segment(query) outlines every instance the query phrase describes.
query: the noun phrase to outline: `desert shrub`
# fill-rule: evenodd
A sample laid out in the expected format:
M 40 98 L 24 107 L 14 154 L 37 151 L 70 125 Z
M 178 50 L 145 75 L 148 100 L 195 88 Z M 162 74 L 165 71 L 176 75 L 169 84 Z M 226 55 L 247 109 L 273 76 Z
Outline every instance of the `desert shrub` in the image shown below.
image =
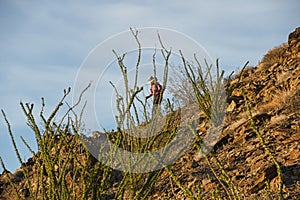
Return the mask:
M 286 43 L 284 43 L 271 49 L 265 54 L 260 63 L 261 64 L 265 67 L 263 68 L 268 68 L 277 63 L 283 63 L 286 53 L 288 46 L 288 44 Z
M 39 116 L 43 127 L 38 126 L 39 123 L 33 113 L 33 104 L 20 104 L 36 139 L 39 150 L 39 159 L 34 180 L 31 172 L 24 167 L 25 177 L 31 200 L 32 199 L 148 199 L 157 180 L 164 171 L 187 198 L 192 199 L 201 198 L 201 188 L 197 186 L 197 191 L 192 191 L 190 187 L 186 187 L 176 175 L 169 165 L 148 173 L 134 173 L 124 167 L 124 172 L 117 171 L 97 161 L 88 151 L 89 138 L 80 136 L 82 129 L 80 119 L 73 111 L 74 107 L 70 107 L 61 120 L 56 120 L 58 112 L 64 104 L 65 99 L 71 90 L 65 90 L 63 97 L 54 109 L 49 118 L 45 117 L 43 113 L 44 107 L 44 100 L 42 104 L 42 109 Z M 131 152 L 145 152 L 159 149 L 169 143 L 176 135 L 180 117 L 180 109 L 174 111 L 170 103 L 169 109 L 173 111 L 167 115 L 166 123 L 157 132 L 154 137 L 141 138 L 131 137 L 139 126 L 145 126 L 151 121 L 147 104 L 137 95 L 143 90 L 137 84 L 141 52 L 141 48 L 138 38 L 138 32 L 131 30 L 138 46 L 138 57 L 135 68 L 136 72 L 133 87 L 129 85 L 127 69 L 123 61 L 125 54 L 121 55 L 114 51 L 122 74 L 125 92 L 121 95 L 113 83 L 111 84 L 116 94 L 116 105 L 118 112 L 116 117 L 117 131 L 105 133 L 116 146 Z M 182 101 L 196 103 L 213 125 L 217 127 L 222 123 L 226 104 L 226 94 L 223 81 L 224 71 L 220 71 L 218 59 L 216 63 L 216 74 L 212 73 L 212 66 L 207 63 L 202 67 L 195 56 L 196 64 L 194 65 L 186 61 L 182 52 L 180 52 L 183 68 L 177 75 L 178 88 L 174 90 Z M 215 155 L 211 154 L 211 159 L 206 156 L 206 160 L 211 170 L 227 195 L 229 199 L 240 199 L 240 194 L 224 167 Z M 162 53 L 165 60 L 163 87 L 167 85 L 170 51 L 162 46 Z M 212 166 L 212 159 L 216 160 L 221 177 Z M 19 154 L 18 147 L 14 145 L 17 156 L 22 166 L 24 164 Z M 153 75 L 156 76 L 155 53 L 153 59 Z M 221 198 L 219 188 L 215 188 L 215 198 Z M 198 150 L 203 151 L 197 143 L 201 140 L 200 136 L 197 142 L 195 138 L 194 144 Z M 138 113 L 138 104 L 142 107 L 142 119 Z M 15 187 L 16 198 L 21 197 Z M 80 146 L 80 157 L 75 150 Z M 196 137 L 197 133 L 192 130 L 192 134 Z M 25 142 L 31 152 L 36 155 Z M 0 157 L 1 165 L 5 167 Z M 14 144 L 14 139 L 9 129 Z M 71 140 L 69 135 L 74 135 Z M 264 62 L 268 62 L 266 57 Z M 88 141 L 83 141 L 84 137 Z M 78 106 L 80 102 L 74 105 Z
M 38 152 L 34 152 L 24 139 L 23 141 L 33 155 L 33 158 L 35 162 L 34 171 L 26 167 L 25 162 L 22 160 L 12 132 L 4 111 L 2 111 L 3 115 L 6 120 L 11 138 L 14 145 L 15 151 L 25 175 L 24 180 L 30 199 L 105 199 L 109 198 L 124 199 L 144 199 L 149 195 L 156 180 L 165 169 L 161 168 L 145 173 L 137 173 L 130 171 L 126 165 L 122 166 L 123 172 L 115 170 L 96 160 L 97 156 L 91 154 L 90 148 L 95 148 L 95 152 L 101 154 L 102 149 L 97 144 L 97 138 L 92 138 L 84 135 L 84 122 L 81 121 L 81 113 L 77 114 L 74 109 L 82 105 L 82 114 L 87 102 L 80 102 L 84 93 L 91 86 L 89 85 L 82 92 L 77 102 L 72 107 L 65 101 L 67 96 L 70 94 L 71 88 L 65 90 L 62 98 L 47 119 L 44 114 L 45 103 L 42 97 L 42 107 L 37 118 L 34 113 L 34 105 L 27 103 L 20 103 L 22 109 L 27 119 L 28 126 L 32 129 L 38 148 Z M 146 152 L 161 148 L 164 144 L 168 144 L 174 137 L 177 131 L 175 120 L 179 121 L 177 114 L 170 114 L 165 125 L 160 128 L 153 137 L 141 138 L 131 137 L 128 135 L 133 135 L 137 126 L 144 126 L 148 124 L 150 119 L 149 112 L 145 101 L 138 97 L 143 88 L 137 85 L 138 74 L 141 54 L 141 47 L 138 38 L 138 32 L 131 29 L 133 35 L 136 40 L 138 48 L 138 59 L 136 65 L 136 73 L 133 88 L 129 84 L 126 66 L 123 61 L 125 54 L 120 56 L 114 51 L 112 52 L 116 55 L 124 83 L 125 92 L 121 96 L 114 84 L 110 82 L 117 96 L 116 103 L 118 114 L 116 117 L 117 131 L 107 132 L 100 137 L 107 135 L 116 146 L 131 152 Z M 163 48 L 161 52 L 165 60 L 163 84 L 164 91 L 168 74 L 168 59 L 172 52 Z M 14 197 L 18 199 L 22 198 L 18 186 L 10 181 L 15 193 Z M 153 58 L 153 75 L 156 76 L 155 52 Z M 142 108 L 143 118 L 140 118 L 137 108 L 139 104 Z M 109 159 L 113 159 L 114 152 L 112 148 L 108 154 Z M 117 190 L 110 192 L 108 191 L 114 182 Z M 60 117 L 62 108 L 68 110 Z M 1 164 L 5 170 L 5 166 L 0 157 Z

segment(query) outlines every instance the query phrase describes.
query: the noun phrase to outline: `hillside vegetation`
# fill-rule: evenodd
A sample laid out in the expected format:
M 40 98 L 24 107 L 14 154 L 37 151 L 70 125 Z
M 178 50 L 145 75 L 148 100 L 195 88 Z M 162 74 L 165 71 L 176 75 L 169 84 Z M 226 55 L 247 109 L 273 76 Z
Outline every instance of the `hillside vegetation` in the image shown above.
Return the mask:
M 13 173 L 4 170 L 0 176 L 0 199 L 149 199 L 299 199 L 300 195 L 300 27 L 290 34 L 287 42 L 269 50 L 257 66 L 246 67 L 236 74 L 226 78 L 226 92 L 227 96 L 226 111 L 222 132 L 210 153 L 205 156 L 200 156 L 201 142 L 208 132 L 210 120 L 206 112 L 202 111 L 197 116 L 199 123 L 194 134 L 194 139 L 188 150 L 173 164 L 151 172 L 143 173 L 134 173 L 118 171 L 104 165 L 92 156 L 87 149 L 87 145 L 97 146 L 92 138 L 100 139 L 106 137 L 120 147 L 137 152 L 158 149 L 168 143 L 175 137 L 180 115 L 179 110 L 173 112 L 168 115 L 168 119 L 161 132 L 149 140 L 139 140 L 126 136 L 125 131 L 120 129 L 102 134 L 95 133 L 93 137 L 82 138 L 76 125 L 78 116 L 74 119 L 68 119 L 66 124 L 55 124 L 52 120 L 54 116 L 45 119 L 41 111 L 41 117 L 44 123 L 43 131 L 39 129 L 32 112 L 33 106 L 26 104 L 20 104 L 36 137 L 39 151 L 34 153 L 28 146 L 33 155 L 26 163 L 21 160 L 17 146 L 15 146 L 16 153 L 22 166 Z M 52 113 L 55 114 L 70 91 L 66 90 L 64 97 Z M 1 161 L 5 170 L 5 161 Z

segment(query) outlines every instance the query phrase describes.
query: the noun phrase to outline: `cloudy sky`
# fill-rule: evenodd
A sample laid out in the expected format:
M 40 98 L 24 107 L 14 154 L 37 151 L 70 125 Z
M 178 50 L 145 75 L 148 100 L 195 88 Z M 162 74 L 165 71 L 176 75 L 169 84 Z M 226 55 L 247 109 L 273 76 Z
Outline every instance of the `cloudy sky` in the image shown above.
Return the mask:
M 26 126 L 26 120 L 19 106 L 20 101 L 35 103 L 37 115 L 40 108 L 40 97 L 46 97 L 46 114 L 52 109 L 61 97 L 63 89 L 73 85 L 78 69 L 91 50 L 98 44 L 115 35 L 130 28 L 157 27 L 175 30 L 192 38 L 204 47 L 213 59 L 220 58 L 221 67 L 228 71 L 236 70 L 249 60 L 251 65 L 256 65 L 265 53 L 271 48 L 287 41 L 288 34 L 299 25 L 300 14 L 298 9 L 300 5 L 299 0 L 266 0 L 240 1 L 236 0 L 222 1 L 212 0 L 208 1 L 196 0 L 184 1 L 176 0 L 168 1 L 139 0 L 126 1 L 106 0 L 98 1 L 94 0 L 82 1 L 73 0 L 65 1 L 32 1 L 0 0 L 0 70 L 0 108 L 4 109 L 11 124 L 20 149 L 22 158 L 28 158 L 29 154 L 19 139 L 21 135 L 34 147 L 33 135 Z M 3 117 L 0 116 L 0 155 L 3 159 L 8 169 L 14 171 L 18 166 Z

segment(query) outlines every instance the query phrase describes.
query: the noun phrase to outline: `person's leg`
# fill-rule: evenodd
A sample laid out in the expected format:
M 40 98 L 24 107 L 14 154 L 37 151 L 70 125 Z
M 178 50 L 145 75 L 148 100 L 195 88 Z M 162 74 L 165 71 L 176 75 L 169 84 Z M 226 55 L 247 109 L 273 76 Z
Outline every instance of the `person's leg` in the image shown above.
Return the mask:
M 161 95 L 154 95 L 153 103 L 152 112 L 152 118 L 153 118 L 157 117 L 156 118 L 161 114 L 160 110 L 161 100 L 162 100 Z
M 151 122 L 149 126 L 149 132 L 153 135 L 157 134 L 162 130 L 164 122 L 164 120 L 161 114 L 160 109 L 160 104 L 157 104 L 153 103 L 152 112 L 152 117 Z

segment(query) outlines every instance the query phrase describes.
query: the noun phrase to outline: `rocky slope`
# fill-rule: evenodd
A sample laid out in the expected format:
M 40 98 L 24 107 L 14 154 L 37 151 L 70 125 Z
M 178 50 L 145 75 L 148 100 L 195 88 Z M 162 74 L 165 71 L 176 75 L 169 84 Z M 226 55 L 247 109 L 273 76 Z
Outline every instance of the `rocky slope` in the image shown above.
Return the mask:
M 228 83 L 227 88 L 233 87 L 232 95 L 228 99 L 227 112 L 225 126 L 222 135 L 214 148 L 216 156 L 238 190 L 242 199 L 279 199 L 275 191 L 278 190 L 278 179 L 276 167 L 270 155 L 266 152 L 261 143 L 260 139 L 252 129 L 241 88 L 244 89 L 249 103 L 251 107 L 253 118 L 260 134 L 265 143 L 281 166 L 284 198 L 289 199 L 299 199 L 300 195 L 300 28 L 297 28 L 294 32 L 289 35 L 288 42 L 272 49 L 265 55 L 261 63 L 255 67 L 250 67 L 241 72 L 232 80 Z M 214 189 L 220 186 L 215 176 L 210 172 L 210 169 L 205 159 L 197 160 L 197 153 L 194 151 L 189 151 L 174 167 L 179 180 L 187 186 L 192 185 L 191 187 L 196 191 L 196 185 L 200 184 L 203 189 L 202 194 L 204 199 L 211 199 Z M 168 193 L 170 198 L 176 199 L 185 197 L 176 193 L 176 188 L 172 190 L 172 183 L 167 178 L 163 178 L 157 185 L 157 196 L 161 196 L 162 193 Z M 216 171 L 221 170 L 214 157 L 210 157 L 213 167 Z M 206 132 L 205 120 L 199 127 L 199 134 Z M 162 189 L 160 185 L 166 185 Z
M 230 93 L 227 104 L 225 124 L 221 135 L 212 153 L 206 158 L 199 158 L 199 152 L 195 147 L 191 147 L 179 160 L 170 167 L 180 186 L 170 176 L 167 170 L 161 172 L 148 195 L 148 199 L 188 199 L 187 195 L 180 185 L 191 192 L 193 196 L 205 199 L 232 199 L 240 197 L 242 199 L 279 199 L 280 184 L 282 180 L 282 198 L 287 199 L 299 199 L 300 195 L 300 28 L 297 28 L 293 33 L 289 34 L 288 42 L 283 44 L 268 51 L 260 63 L 254 67 L 247 67 L 232 78 L 228 79 L 227 89 Z M 20 199 L 29 199 L 28 181 L 24 177 L 24 170 L 19 169 L 14 173 L 4 171 L 0 177 L 0 199 L 15 199 L 19 196 L 13 192 L 18 190 Z M 96 160 L 88 156 L 80 142 L 72 134 L 64 137 L 55 136 L 55 141 L 66 140 L 68 144 L 72 145 L 72 151 L 76 152 L 76 157 L 68 157 L 68 147 L 60 147 L 59 151 L 63 158 L 78 159 L 82 163 L 86 163 L 92 173 L 97 164 Z M 39 152 L 24 165 L 32 183 L 41 176 L 37 170 L 42 161 Z M 113 199 L 122 179 L 123 173 L 115 171 L 111 171 L 113 180 L 106 192 L 105 199 Z M 80 178 L 73 170 L 74 166 L 67 166 L 65 172 L 65 178 L 69 184 L 74 184 L 74 191 L 82 192 Z M 208 128 L 208 120 L 202 120 L 197 129 L 198 136 L 204 136 Z M 274 160 L 280 165 L 282 175 L 280 175 Z M 251 120 L 247 108 L 247 101 L 252 113 Z M 241 89 L 244 90 L 247 98 L 246 102 Z M 45 172 L 42 176 L 50 175 Z M 40 187 L 36 185 L 32 187 Z

